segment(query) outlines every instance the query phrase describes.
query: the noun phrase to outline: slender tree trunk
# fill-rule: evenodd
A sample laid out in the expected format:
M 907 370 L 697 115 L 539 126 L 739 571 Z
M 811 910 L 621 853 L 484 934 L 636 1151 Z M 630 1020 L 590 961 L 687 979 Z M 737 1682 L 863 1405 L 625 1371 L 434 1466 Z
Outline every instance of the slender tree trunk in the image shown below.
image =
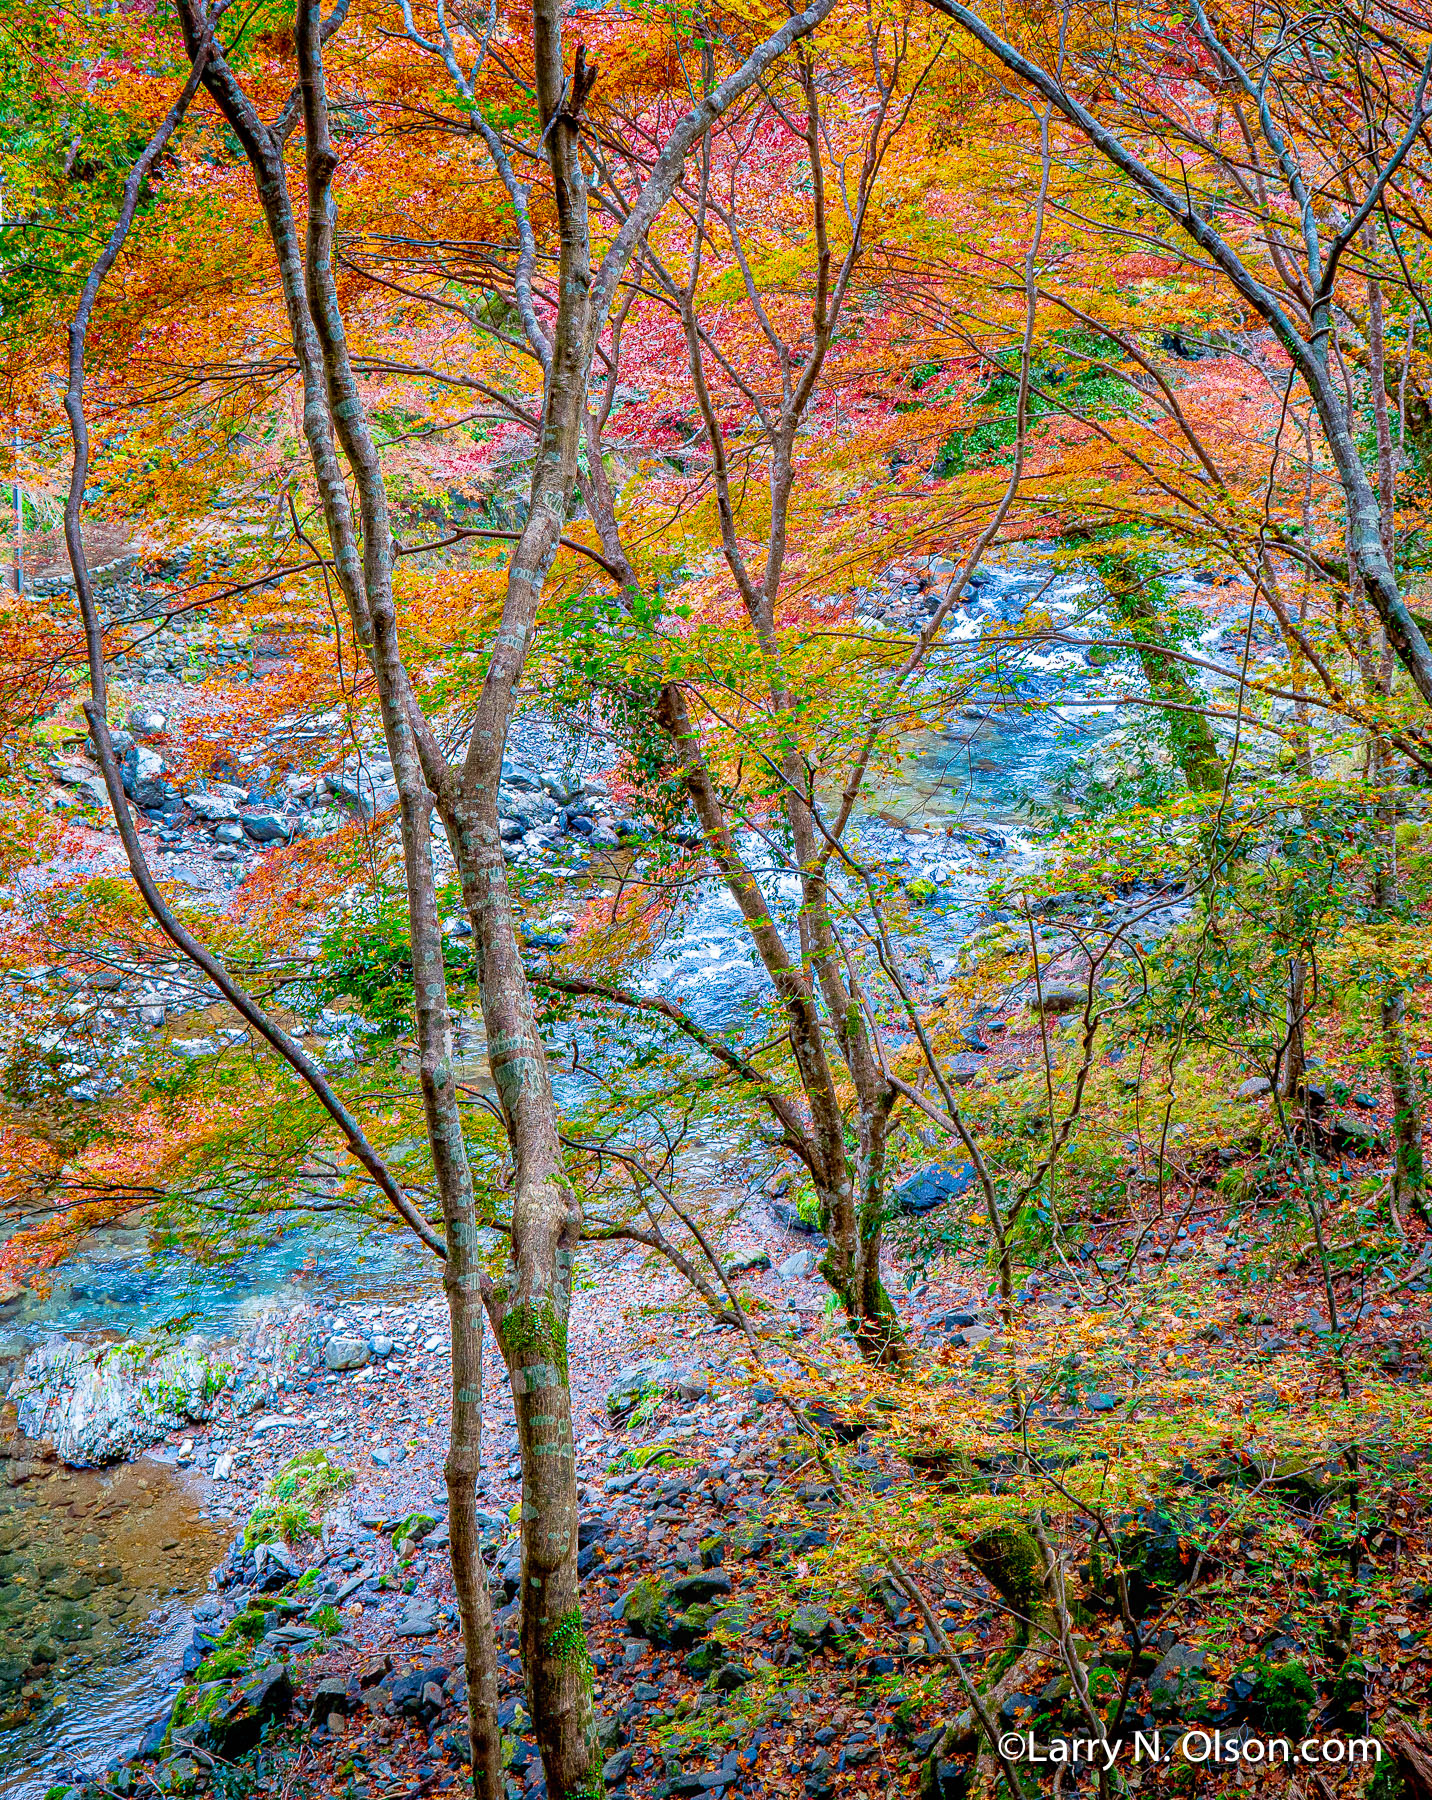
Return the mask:
M 1384 1072 L 1393 1101 L 1392 1199 L 1396 1211 L 1411 1207 L 1426 1218 L 1421 1095 L 1405 1032 L 1406 997 L 1400 976 L 1387 972 L 1378 1004 Z M 1382 288 L 1377 279 L 1368 279 L 1369 337 L 1382 545 L 1390 566 L 1395 566 L 1396 467 L 1388 405 Z M 1389 787 L 1392 771 L 1391 746 L 1383 735 L 1373 734 L 1368 744 L 1368 777 L 1380 791 L 1376 802 L 1381 843 L 1371 871 L 1371 896 L 1375 910 L 1388 919 L 1396 916 L 1399 898 L 1395 802 Z M 1363 677 L 1370 698 L 1387 702 L 1391 698 L 1393 665 L 1385 632 L 1374 668 L 1371 655 Z
M 462 1623 L 474 1789 L 477 1796 L 501 1796 L 504 1791 L 500 1731 L 496 1722 L 499 1702 L 495 1635 L 476 1504 L 476 1482 L 480 1467 L 484 1313 L 480 1269 L 474 1266 L 476 1243 L 472 1228 L 449 1227 L 444 1282 L 451 1324 L 452 1361 L 450 1442 L 444 1470 L 449 1506 L 450 1560 Z
M 1306 964 L 1301 957 L 1293 956 L 1288 959 L 1286 1013 L 1286 1043 L 1281 1057 L 1278 1075 L 1278 1094 L 1284 1101 L 1296 1101 L 1305 1081 L 1306 1067 L 1304 1024 L 1305 1014 Z

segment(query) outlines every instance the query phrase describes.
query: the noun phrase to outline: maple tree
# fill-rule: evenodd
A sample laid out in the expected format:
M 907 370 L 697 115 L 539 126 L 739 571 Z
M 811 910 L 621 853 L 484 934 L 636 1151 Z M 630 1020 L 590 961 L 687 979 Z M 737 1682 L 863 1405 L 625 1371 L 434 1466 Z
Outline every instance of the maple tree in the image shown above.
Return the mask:
M 1205 1470 L 1227 1451 L 1280 1531 L 1283 1440 L 1339 1476 L 1338 1642 L 1366 1596 L 1356 1517 L 1388 1484 L 1368 1464 L 1417 1439 L 1422 1415 L 1363 1356 L 1356 1272 L 1413 1261 L 1428 1209 L 1419 1045 L 1428 954 L 1424 844 L 1408 801 L 1429 770 L 1432 670 L 1418 598 L 1431 383 L 1423 279 L 1428 47 L 1415 20 L 1238 11 L 1131 19 L 1099 7 L 1027 8 L 1009 28 L 951 0 L 775 13 L 615 14 L 500 13 L 362 3 L 210 13 L 183 7 L 4 23 L 4 91 L 16 94 L 17 176 L 7 184 L 6 374 L 36 496 L 58 497 L 81 607 L 17 593 L 0 614 L 7 873 L 74 853 L 77 837 L 38 802 L 48 743 L 91 737 L 134 884 L 51 881 L 9 914 L 12 959 L 106 953 L 151 968 L 178 947 L 274 1055 L 167 1094 L 133 1071 L 112 1111 L 67 1103 L 62 1075 L 11 1054 L 4 1182 L 38 1222 L 5 1245 L 5 1269 L 38 1280 L 90 1224 L 141 1209 L 192 1244 L 216 1229 L 233 1248 L 320 1188 L 370 1218 L 389 1207 L 442 1259 L 454 1348 L 449 1496 L 478 1792 L 503 1791 L 492 1629 L 473 1500 L 486 1309 L 515 1394 L 523 1465 L 523 1656 L 550 1793 L 589 1793 L 597 1773 L 575 1566 L 578 1519 L 564 1338 L 579 1244 L 620 1235 L 668 1255 L 709 1306 L 763 1340 L 720 1258 L 721 1197 L 683 1159 L 715 1140 L 796 1170 L 827 1240 L 820 1262 L 859 1358 L 807 1357 L 812 1392 L 898 1408 L 914 1462 L 940 1477 L 928 1511 L 868 1523 L 912 1606 L 931 1534 L 949 1536 L 1025 1622 L 1009 1664 L 980 1686 L 941 1642 L 970 1702 L 947 1742 L 1022 1793 L 990 1720 L 1052 1653 L 1096 1738 L 1125 1717 L 1068 1598 L 1086 1544 L 1109 1559 L 1086 1593 L 1141 1655 L 1156 1629 L 1130 1601 L 1126 1513 L 1161 1495 L 1173 1452 Z M 1325 1304 L 1327 1397 L 1311 1385 L 1286 1431 L 1246 1394 L 1249 1371 L 1153 1394 L 1145 1423 L 1069 1473 L 1039 1419 L 1074 1374 L 1068 1330 L 1035 1320 L 1028 1285 L 1102 1231 L 1126 1229 L 1082 1351 L 1110 1369 L 1139 1366 L 1155 1284 L 1139 1247 L 1211 1184 L 1217 1089 L 1251 1066 L 1267 1084 L 1258 1165 L 1233 1207 L 1280 1191 Z M 109 731 L 155 621 L 107 612 L 87 573 L 98 526 L 123 528 L 162 566 L 168 619 L 194 611 L 285 643 L 279 680 L 218 689 L 171 766 L 184 781 L 218 777 L 238 740 L 320 712 L 387 744 L 395 812 L 275 852 L 219 920 L 157 879 Z M 1146 721 L 1141 763 L 1069 801 L 1041 874 L 994 889 L 1010 928 L 950 979 L 921 962 L 926 899 L 864 836 L 916 733 L 952 734 L 962 715 L 1086 703 L 1029 688 L 1033 658 L 1074 649 L 1102 674 L 1097 702 Z M 604 740 L 646 844 L 591 883 L 572 939 L 535 955 L 542 877 L 504 853 L 498 793 L 513 719 L 538 705 Z M 983 1259 L 1001 1329 L 974 1408 L 904 1330 L 886 1280 L 895 1186 L 937 1146 L 968 1158 L 976 1201 L 919 1253 Z M 642 969 L 713 883 L 725 892 L 758 984 L 734 1021 L 646 983 Z M 1332 1159 L 1367 1150 L 1316 1096 L 1319 1040 L 1387 1082 L 1392 1163 L 1365 1192 Z M 385 1020 L 383 1074 L 333 1076 L 298 1038 L 288 999 L 305 982 Z M 981 562 L 1024 546 L 1092 580 L 1082 603 L 967 620 Z M 999 1087 L 970 1070 L 969 1040 L 995 991 L 1025 997 Z M 481 1009 L 493 1092 L 478 1105 L 454 1066 L 454 1010 Z M 1178 1506 L 1210 1554 L 1243 1515 L 1213 1478 Z M 549 1068 L 598 1032 L 588 1099 L 556 1098 Z M 895 630 L 864 610 L 905 578 L 925 609 Z M 1194 917 L 1162 938 L 1144 930 L 1177 888 Z M 235 1196 L 227 1218 L 197 1226 L 217 1172 Z M 1037 1580 L 1011 1582 L 998 1533 L 1013 1533 Z M 21 1047 L 47 1002 L 27 989 L 10 1026 Z M 976 1471 L 990 1456 L 1012 1461 L 999 1505 Z M 1205 646 L 1229 579 L 1242 615 Z M 1362 1433 L 1356 1407 L 1399 1414 L 1396 1430 Z M 1051 983 L 1074 1012 L 1072 1039 L 1050 1024 Z M 1109 1202 L 1130 1139 L 1140 1173 Z M 1132 875 L 1156 889 L 1114 918 Z M 53 417 L 66 378 L 73 446 Z M 421 1124 L 417 1173 L 399 1152 Z

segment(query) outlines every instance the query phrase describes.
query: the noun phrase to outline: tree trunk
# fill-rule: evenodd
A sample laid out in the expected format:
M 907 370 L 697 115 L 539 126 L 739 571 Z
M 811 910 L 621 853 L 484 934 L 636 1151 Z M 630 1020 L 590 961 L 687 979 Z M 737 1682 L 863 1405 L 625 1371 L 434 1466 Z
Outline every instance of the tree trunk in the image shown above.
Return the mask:
M 1278 1074 L 1278 1094 L 1285 1102 L 1296 1102 L 1304 1084 L 1306 1067 L 1304 1024 L 1305 1013 L 1306 966 L 1302 958 L 1294 956 L 1288 959 L 1288 979 L 1286 1005 L 1286 1041 L 1281 1055 Z
M 1399 1209 L 1409 1204 L 1431 1224 L 1426 1197 L 1421 1098 L 1416 1069 L 1409 1050 L 1405 1028 L 1406 1001 L 1402 984 L 1390 976 L 1384 985 L 1380 1005 L 1384 1069 L 1393 1101 L 1393 1198 Z
M 1224 770 L 1214 734 L 1204 710 L 1208 699 L 1182 666 L 1162 652 L 1174 646 L 1161 607 L 1166 599 L 1162 582 L 1150 556 L 1091 556 L 1117 621 L 1127 629 L 1151 696 L 1169 705 L 1163 721 L 1172 753 L 1192 792 L 1218 791 L 1223 785 Z
M 463 1631 L 474 1793 L 484 1800 L 497 1800 L 504 1794 L 495 1640 L 490 1597 L 478 1523 L 475 1486 L 480 1466 L 484 1317 L 479 1272 L 473 1265 L 473 1233 L 459 1228 L 449 1230 L 444 1280 L 452 1329 L 451 1432 L 444 1472 L 449 1505 L 450 1559 Z

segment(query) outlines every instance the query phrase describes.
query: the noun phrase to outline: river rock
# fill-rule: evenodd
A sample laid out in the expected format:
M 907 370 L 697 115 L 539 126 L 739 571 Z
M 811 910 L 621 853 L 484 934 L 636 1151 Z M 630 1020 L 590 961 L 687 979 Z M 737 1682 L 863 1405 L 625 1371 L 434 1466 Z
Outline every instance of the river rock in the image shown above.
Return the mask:
M 794 1253 L 785 1259 L 777 1266 L 776 1273 L 783 1280 L 807 1279 L 815 1272 L 818 1260 L 815 1251 L 803 1250 Z
M 328 1340 L 324 1349 L 324 1363 L 330 1370 L 339 1371 L 353 1370 L 366 1366 L 370 1360 L 372 1353 L 370 1345 L 362 1338 L 335 1335 Z
M 1087 999 L 1087 992 L 1084 986 L 1072 983 L 1049 982 L 1041 984 L 1038 994 L 1031 994 L 1029 1004 L 1032 1011 L 1049 1016 L 1059 1016 L 1082 1012 Z
M 161 807 L 174 790 L 173 784 L 165 778 L 165 764 L 163 758 L 154 751 L 134 743 L 123 757 L 122 776 L 124 788 L 136 806 L 143 808 Z
M 276 811 L 245 812 L 239 818 L 244 832 L 254 841 L 260 843 L 288 842 L 293 834 L 293 822 Z
M 216 793 L 203 792 L 190 794 L 185 797 L 185 805 L 199 818 L 209 822 L 236 821 L 239 815 L 238 805 L 232 800 Z
M 975 1170 L 971 1161 L 949 1165 L 936 1165 L 921 1171 L 895 1190 L 894 1199 L 900 1211 L 908 1215 L 920 1215 L 931 1211 L 948 1200 L 963 1195 L 975 1181 Z
M 135 1455 L 187 1422 L 207 1419 L 217 1371 L 202 1353 L 184 1348 L 164 1350 L 132 1341 L 102 1346 L 65 1342 L 38 1347 L 27 1358 L 10 1391 L 24 1436 L 54 1445 L 57 1454 L 72 1467 L 96 1467 Z

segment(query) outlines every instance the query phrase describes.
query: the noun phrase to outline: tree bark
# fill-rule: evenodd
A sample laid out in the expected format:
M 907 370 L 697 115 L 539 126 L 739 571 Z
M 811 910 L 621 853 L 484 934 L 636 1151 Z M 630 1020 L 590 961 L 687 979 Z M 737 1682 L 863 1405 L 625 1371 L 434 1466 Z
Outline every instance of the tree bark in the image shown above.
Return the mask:
M 1296 1102 L 1304 1084 L 1306 1067 L 1304 1024 L 1305 1014 L 1306 966 L 1301 956 L 1289 956 L 1287 972 L 1286 1020 L 1285 1044 L 1280 1059 L 1278 1074 L 1278 1094 L 1284 1101 Z

